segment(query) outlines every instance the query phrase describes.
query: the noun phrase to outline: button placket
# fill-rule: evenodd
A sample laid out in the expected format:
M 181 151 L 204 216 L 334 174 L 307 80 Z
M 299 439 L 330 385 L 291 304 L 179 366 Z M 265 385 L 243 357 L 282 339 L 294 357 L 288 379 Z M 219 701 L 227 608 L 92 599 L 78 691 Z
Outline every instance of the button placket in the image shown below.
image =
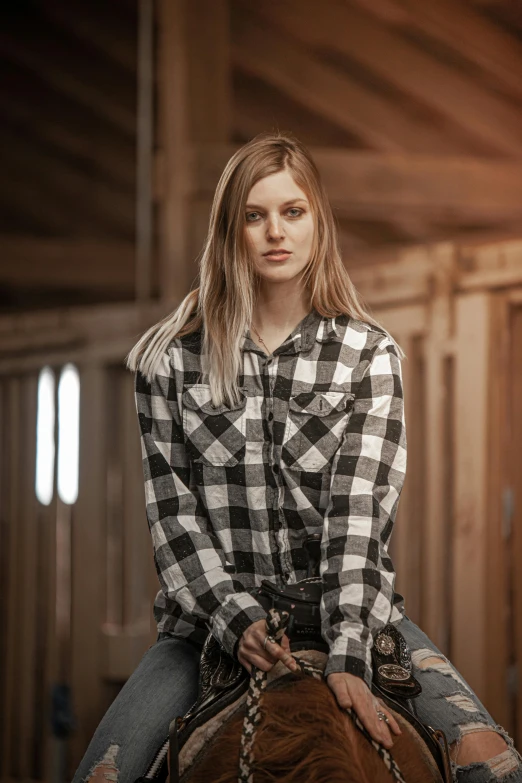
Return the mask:
M 272 422 L 274 418 L 273 410 L 274 406 L 274 401 L 273 392 L 275 384 L 275 372 L 270 370 L 273 360 L 272 358 L 268 358 L 265 363 L 265 370 L 268 377 L 268 391 L 269 393 L 268 398 L 264 401 L 269 410 L 267 418 L 268 422 Z M 273 431 L 272 426 L 268 426 L 271 434 L 270 449 L 270 463 L 275 474 L 279 474 L 279 465 L 274 464 L 275 458 L 275 453 L 273 437 Z

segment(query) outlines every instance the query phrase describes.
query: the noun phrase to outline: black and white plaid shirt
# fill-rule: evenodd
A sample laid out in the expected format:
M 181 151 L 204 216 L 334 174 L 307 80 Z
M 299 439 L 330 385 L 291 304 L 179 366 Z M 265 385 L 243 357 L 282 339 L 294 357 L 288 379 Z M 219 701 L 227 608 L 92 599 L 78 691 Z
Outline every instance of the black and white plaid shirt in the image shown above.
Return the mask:
M 387 550 L 406 469 L 406 446 L 401 368 L 395 345 L 383 331 L 345 316 L 325 318 L 312 309 L 269 358 L 245 332 L 242 348 L 241 401 L 235 406 L 212 406 L 208 381 L 201 373 L 201 332 L 172 340 L 152 385 L 136 372 L 136 403 L 141 434 L 147 513 L 161 588 L 153 609 L 159 630 L 202 642 L 209 628 L 231 654 L 240 636 L 251 623 L 265 617 L 265 612 L 249 592 L 265 579 L 281 586 L 307 577 L 308 558 L 303 543 L 309 535 L 322 534 L 321 574 L 324 584 L 321 630 L 331 649 L 326 674 L 346 670 L 371 683 L 371 646 L 375 635 L 388 621 L 398 622 L 404 614 L 403 597 L 394 592 L 395 572 Z

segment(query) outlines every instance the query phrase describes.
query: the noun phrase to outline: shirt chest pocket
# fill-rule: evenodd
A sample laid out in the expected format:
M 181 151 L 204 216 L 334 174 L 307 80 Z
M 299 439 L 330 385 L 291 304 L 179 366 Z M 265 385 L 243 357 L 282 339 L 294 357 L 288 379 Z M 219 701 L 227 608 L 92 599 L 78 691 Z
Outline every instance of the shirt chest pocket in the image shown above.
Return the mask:
M 246 444 L 246 404 L 247 398 L 244 390 L 240 389 L 241 397 L 240 402 L 233 406 L 222 405 L 215 407 L 212 404 L 209 384 L 194 384 L 185 387 L 182 397 L 183 409 L 183 427 L 188 456 L 193 461 L 212 466 L 234 466 L 244 457 Z
M 342 436 L 350 416 L 355 395 L 341 391 L 329 391 L 325 392 L 302 392 L 291 397 L 289 401 L 289 410 L 283 437 L 282 450 L 282 461 L 290 468 L 312 472 L 324 472 L 330 469 L 332 459 L 340 444 Z

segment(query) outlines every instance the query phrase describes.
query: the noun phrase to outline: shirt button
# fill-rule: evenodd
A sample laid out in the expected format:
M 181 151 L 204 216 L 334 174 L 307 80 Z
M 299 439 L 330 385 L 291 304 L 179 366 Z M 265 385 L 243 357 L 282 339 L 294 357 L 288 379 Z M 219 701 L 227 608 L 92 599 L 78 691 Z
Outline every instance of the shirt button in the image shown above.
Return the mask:
M 273 414 L 271 411 L 268 416 L 268 420 L 271 421 L 273 418 Z

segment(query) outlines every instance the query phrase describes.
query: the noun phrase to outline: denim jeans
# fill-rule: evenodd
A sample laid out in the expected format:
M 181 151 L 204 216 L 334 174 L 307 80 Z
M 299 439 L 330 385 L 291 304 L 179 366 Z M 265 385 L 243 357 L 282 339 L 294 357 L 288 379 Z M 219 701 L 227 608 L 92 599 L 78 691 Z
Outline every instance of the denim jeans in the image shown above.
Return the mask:
M 504 739 L 508 746 L 506 750 L 488 761 L 476 762 L 466 765 L 458 765 L 452 761 L 452 770 L 455 783 L 522 783 L 522 759 L 511 738 L 503 727 L 497 724 L 462 676 L 419 627 L 406 614 L 397 626 L 403 635 L 411 652 L 414 675 L 424 690 L 413 700 L 420 720 L 436 729 L 443 729 L 449 745 L 456 741 L 458 747 L 464 736 L 482 731 L 495 731 Z
M 125 783 L 132 783 L 147 771 L 158 750 L 169 734 L 169 725 L 172 719 L 185 714 L 197 698 L 199 670 L 200 649 L 191 643 L 165 634 L 159 634 L 158 639 L 145 653 L 137 667 L 126 682 L 101 721 L 73 778 L 73 783 L 87 780 L 94 768 L 101 762 L 110 770 L 108 779 Z

